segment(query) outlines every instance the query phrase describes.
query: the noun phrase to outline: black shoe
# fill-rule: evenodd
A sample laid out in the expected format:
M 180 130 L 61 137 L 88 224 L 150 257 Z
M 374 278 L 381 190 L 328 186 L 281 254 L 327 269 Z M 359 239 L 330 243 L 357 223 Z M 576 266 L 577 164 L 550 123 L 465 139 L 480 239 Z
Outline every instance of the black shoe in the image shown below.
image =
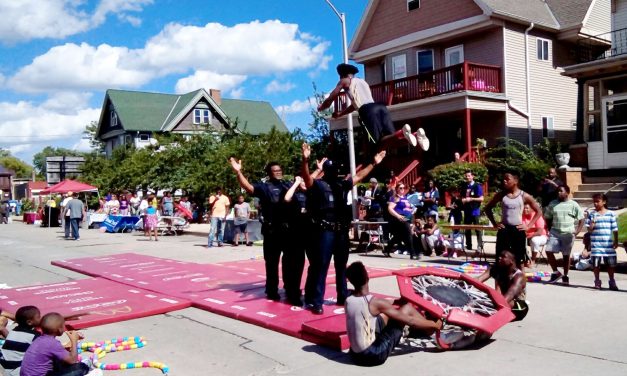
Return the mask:
M 249 242 L 245 244 L 247 245 L 245 246 L 252 246 L 253 244 L 253 242 Z
M 281 300 L 281 296 L 277 293 L 267 293 L 266 295 L 268 300 L 276 301 L 280 301 Z
M 324 311 L 322 306 L 312 306 L 310 309 L 313 314 L 317 315 L 321 315 L 325 312 Z

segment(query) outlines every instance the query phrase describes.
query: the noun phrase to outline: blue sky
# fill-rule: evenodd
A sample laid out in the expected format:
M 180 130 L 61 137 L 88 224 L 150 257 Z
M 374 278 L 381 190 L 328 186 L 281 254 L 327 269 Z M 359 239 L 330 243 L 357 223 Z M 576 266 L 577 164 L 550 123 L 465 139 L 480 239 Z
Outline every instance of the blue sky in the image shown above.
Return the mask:
M 0 0 L 0 148 L 9 149 L 16 156 L 31 164 L 33 155 L 48 145 L 87 150 L 87 142 L 80 137 L 89 121 L 97 121 L 106 89 L 111 88 L 183 94 L 201 87 L 221 89 L 223 97 L 270 101 L 290 129 L 305 128 L 311 119 L 308 98 L 313 95 L 312 81 L 322 90 L 329 91 L 338 80 L 333 67 L 343 60 L 340 22 L 324 0 L 235 0 L 227 1 L 205 0 L 91 0 Z M 347 29 L 349 44 L 367 4 L 367 0 L 333 0 L 334 6 L 347 14 Z

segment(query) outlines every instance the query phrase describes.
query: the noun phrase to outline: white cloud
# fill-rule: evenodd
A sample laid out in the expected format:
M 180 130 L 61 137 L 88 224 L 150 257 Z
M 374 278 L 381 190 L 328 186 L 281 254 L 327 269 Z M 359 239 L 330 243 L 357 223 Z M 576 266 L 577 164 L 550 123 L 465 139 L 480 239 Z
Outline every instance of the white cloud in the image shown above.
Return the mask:
M 9 86 L 15 90 L 25 92 L 45 92 L 61 90 L 100 90 L 116 87 L 135 88 L 157 78 L 172 74 L 185 74 L 194 70 L 194 75 L 181 79 L 177 84 L 177 91 L 209 74 L 204 72 L 208 72 L 225 77 L 227 84 L 237 81 L 239 77 L 257 75 L 268 75 L 318 67 L 329 62 L 325 52 L 329 46 L 327 42 L 313 42 L 311 37 L 303 38 L 296 24 L 286 24 L 279 21 L 253 22 L 228 27 L 215 23 L 209 23 L 203 27 L 169 24 L 157 35 L 150 39 L 142 49 L 131 49 L 103 44 L 96 47 L 83 43 L 79 45 L 71 43 L 54 47 L 34 59 L 32 63 L 20 69 L 14 76 L 7 79 Z
M 315 107 L 314 100 L 310 99 L 305 100 L 294 100 L 291 104 L 278 106 L 276 108 L 277 113 L 281 116 L 287 114 L 301 113 L 308 111 Z
M 8 81 L 8 85 L 16 91 L 29 92 L 45 92 L 94 89 L 102 89 L 114 87 L 138 87 L 148 82 L 154 77 L 154 73 L 145 70 L 138 66 L 133 66 L 131 57 L 134 53 L 125 47 L 113 47 L 106 44 L 100 44 L 97 48 L 84 43 L 78 45 L 70 43 L 51 48 L 48 52 L 35 58 L 31 64 L 22 68 L 12 77 Z
M 232 90 L 228 93 L 228 97 L 232 98 L 233 99 L 240 99 L 243 97 L 244 93 L 244 89 L 243 87 L 239 87 L 237 88 Z
M 219 74 L 214 72 L 199 70 L 192 75 L 178 80 L 175 87 L 176 93 L 187 93 L 202 88 L 207 89 L 217 89 L 227 91 L 235 88 L 245 81 L 247 77 L 244 75 L 237 75 Z
M 92 150 L 89 139 L 83 138 L 82 137 L 79 141 L 74 144 L 71 148 L 73 150 L 84 152 L 88 152 L 92 151 Z
M 17 155 L 15 154 L 21 153 L 25 151 L 31 150 L 33 146 L 32 144 L 18 144 L 10 146 L 8 148 L 12 155 Z
M 289 82 L 282 83 L 277 80 L 273 80 L 266 86 L 265 90 L 267 93 L 286 92 L 287 92 L 291 90 L 296 87 L 293 83 Z
M 86 108 L 93 94 L 94 93 L 68 92 L 58 92 L 50 96 L 46 101 L 41 104 L 41 107 L 46 110 L 63 114 L 73 114 L 76 108 Z
M 140 12 L 145 5 L 151 4 L 153 0 L 102 0 L 92 15 L 84 10 L 84 2 L 76 0 L 47 0 L 43 1 L 37 0 L 0 0 L 0 41 L 7 43 L 14 43 L 43 38 L 62 38 L 89 30 L 97 27 L 104 23 L 108 14 L 116 14 L 120 20 L 129 22 L 132 24 L 137 23 L 137 19 L 133 20 L 127 12 Z
M 41 106 L 37 106 L 30 102 L 21 101 L 16 103 L 6 102 L 0 102 L 0 113 L 4 114 L 0 120 L 0 134 L 2 134 L 2 144 L 11 146 L 28 143 L 63 140 L 74 137 L 79 137 L 90 122 L 99 119 L 100 108 L 74 107 L 74 111 L 69 111 L 65 113 L 60 113 Z

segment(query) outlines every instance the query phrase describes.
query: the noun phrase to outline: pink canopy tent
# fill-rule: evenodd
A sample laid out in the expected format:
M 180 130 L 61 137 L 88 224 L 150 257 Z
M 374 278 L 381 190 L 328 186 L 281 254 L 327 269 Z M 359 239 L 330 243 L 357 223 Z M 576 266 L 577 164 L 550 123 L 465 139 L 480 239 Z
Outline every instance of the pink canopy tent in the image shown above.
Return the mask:
M 87 184 L 76 181 L 70 180 L 65 180 L 61 182 L 46 189 L 41 191 L 39 195 L 45 195 L 53 193 L 60 193 L 62 194 L 70 192 L 97 192 L 98 188 Z

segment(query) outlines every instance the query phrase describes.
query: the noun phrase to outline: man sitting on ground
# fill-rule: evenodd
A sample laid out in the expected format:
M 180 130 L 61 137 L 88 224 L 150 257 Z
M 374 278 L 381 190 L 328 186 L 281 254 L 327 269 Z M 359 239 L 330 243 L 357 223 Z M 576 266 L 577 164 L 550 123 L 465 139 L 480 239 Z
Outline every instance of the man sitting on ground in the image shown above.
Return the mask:
M 404 325 L 408 325 L 412 328 L 429 334 L 442 328 L 442 320 L 435 322 L 427 319 L 423 316 L 409 303 L 402 305 L 399 309 L 386 299 L 374 297 L 369 291 L 369 276 L 362 262 L 354 262 L 346 269 L 346 276 L 348 280 L 355 288 L 353 294 L 346 299 L 345 305 L 348 335 L 350 344 L 350 355 L 357 365 L 374 366 L 383 364 L 402 337 Z
M 522 265 L 518 263 L 512 251 L 504 250 L 499 255 L 495 266 L 490 268 L 477 278 L 483 283 L 491 277 L 495 279 L 495 289 L 503 295 L 509 304 L 516 318 L 514 321 L 520 321 L 528 314 L 528 306 L 526 302 L 526 277 L 521 269 Z

